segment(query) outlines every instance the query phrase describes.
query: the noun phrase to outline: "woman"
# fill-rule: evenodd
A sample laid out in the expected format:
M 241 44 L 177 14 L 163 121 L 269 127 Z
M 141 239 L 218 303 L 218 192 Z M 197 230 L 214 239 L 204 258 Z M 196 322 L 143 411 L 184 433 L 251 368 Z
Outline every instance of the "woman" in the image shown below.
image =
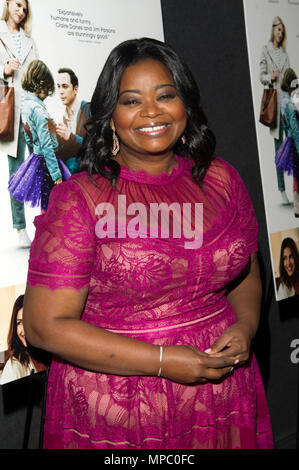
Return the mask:
M 8 359 L 4 367 L 0 380 L 0 384 L 3 385 L 12 381 L 23 378 L 33 373 L 43 371 L 47 366 L 41 361 L 45 361 L 46 357 L 45 353 L 39 353 L 27 344 L 24 332 L 23 323 L 23 309 L 24 295 L 20 295 L 16 300 L 13 308 L 12 315 L 8 337 L 8 344 L 9 348 L 8 355 Z
M 279 301 L 295 295 L 299 293 L 299 255 L 297 246 L 293 239 L 288 237 L 283 240 L 281 247 L 279 268 L 280 272 L 280 282 L 277 295 Z
M 15 90 L 14 140 L 11 142 L 0 142 L 0 151 L 8 154 L 9 176 L 13 174 L 24 161 L 26 144 L 20 117 L 21 111 L 21 97 L 22 93 L 21 84 L 21 79 L 29 64 L 33 60 L 38 58 L 38 52 L 34 41 L 31 37 L 31 30 L 32 16 L 29 0 L 8 0 L 4 5 L 0 23 L 0 38 L 4 43 L 0 42 L 0 80 L 14 84 Z M 18 243 L 21 248 L 28 248 L 31 243 L 26 230 L 26 224 L 24 208 L 24 204 L 11 197 L 11 207 L 13 226 L 18 232 Z
M 58 149 L 58 143 L 55 130 L 57 126 L 47 111 L 44 101 L 48 96 L 53 94 L 55 90 L 55 84 L 51 73 L 45 63 L 39 60 L 35 60 L 30 63 L 27 70 L 22 79 L 22 86 L 25 91 L 23 102 L 21 115 L 27 143 L 28 147 L 30 151 L 30 155 L 22 164 L 9 180 L 9 191 L 18 201 L 30 203 L 32 207 L 40 206 L 43 211 L 47 210 L 50 193 L 54 185 L 60 184 L 62 180 L 70 178 L 70 173 L 68 169 L 61 160 L 56 159 L 56 152 Z
M 250 341 L 257 330 L 261 289 L 255 252 L 257 227 L 249 197 L 236 170 L 220 159 L 212 159 L 216 141 L 200 107 L 197 86 L 189 70 L 170 47 L 160 41 L 145 38 L 123 42 L 112 51 L 99 78 L 91 103 L 92 116 L 84 149 L 81 172 L 52 191 L 48 211 L 38 218 L 36 236 L 31 252 L 25 308 L 25 331 L 32 342 L 56 354 L 49 380 L 44 444 L 46 448 L 170 448 L 214 448 L 269 447 L 273 445 L 269 419 L 262 383 L 255 360 L 249 353 Z M 199 201 L 204 205 L 203 228 L 201 222 Z M 201 247 L 202 229 L 205 241 Z M 42 312 L 46 302 L 47 316 Z M 182 219 L 180 210 L 186 210 Z
M 294 212 L 295 217 L 299 217 L 299 183 L 298 185 L 299 177 L 299 118 L 298 111 L 292 99 L 292 95 L 298 87 L 298 79 L 296 73 L 292 68 L 288 68 L 285 72 L 282 79 L 281 86 L 282 93 L 281 112 L 283 123 L 283 125 L 286 135 L 292 138 L 296 149 L 293 158 L 293 176 Z
M 270 40 L 267 45 L 263 46 L 260 61 L 260 82 L 266 87 L 272 86 L 277 89 L 277 126 L 269 131 L 274 139 L 275 155 L 283 141 L 283 128 L 280 114 L 281 94 L 280 84 L 281 78 L 288 67 L 290 67 L 290 61 L 286 49 L 286 29 L 282 20 L 278 15 L 273 20 Z M 285 184 L 283 172 L 276 168 L 277 174 L 278 191 L 280 191 L 282 204 L 285 205 L 289 204 L 289 201 L 285 191 Z

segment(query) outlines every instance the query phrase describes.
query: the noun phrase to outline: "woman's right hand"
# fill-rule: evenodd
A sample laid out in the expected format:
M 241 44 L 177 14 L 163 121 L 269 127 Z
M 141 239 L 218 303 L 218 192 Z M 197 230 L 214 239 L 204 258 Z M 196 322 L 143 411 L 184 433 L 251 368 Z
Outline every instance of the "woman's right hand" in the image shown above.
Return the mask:
M 13 73 L 19 69 L 20 63 L 18 59 L 16 58 L 12 58 L 14 59 L 10 59 L 7 64 L 4 68 L 4 73 L 6 77 L 13 75 Z
M 272 82 L 277 81 L 275 80 L 279 77 L 280 73 L 280 72 L 277 68 L 273 73 L 271 78 Z
M 232 357 L 221 357 L 210 356 L 192 346 L 180 345 L 178 346 L 165 346 L 163 352 L 162 371 L 161 375 L 166 378 L 178 382 L 188 384 L 196 383 L 197 382 L 204 383 L 210 380 L 219 380 L 228 374 L 232 372 L 233 368 L 239 361 Z

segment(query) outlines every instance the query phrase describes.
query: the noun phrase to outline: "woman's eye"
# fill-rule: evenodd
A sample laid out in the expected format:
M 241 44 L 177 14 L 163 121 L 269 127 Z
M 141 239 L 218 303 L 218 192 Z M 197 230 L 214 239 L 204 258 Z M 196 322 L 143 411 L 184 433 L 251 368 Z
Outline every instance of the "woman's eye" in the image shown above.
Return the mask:
M 137 99 L 133 98 L 129 98 L 124 100 L 120 103 L 123 105 L 128 106 L 132 106 L 140 103 L 139 102 Z
M 159 96 L 158 100 L 163 101 L 171 100 L 175 98 L 177 96 L 173 93 L 164 93 L 163 95 Z

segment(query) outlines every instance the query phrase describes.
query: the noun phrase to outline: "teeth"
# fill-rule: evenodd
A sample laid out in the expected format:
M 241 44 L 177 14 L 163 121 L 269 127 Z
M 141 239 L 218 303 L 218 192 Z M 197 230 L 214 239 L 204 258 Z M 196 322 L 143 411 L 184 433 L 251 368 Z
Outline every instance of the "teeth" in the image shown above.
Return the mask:
M 144 128 L 140 128 L 139 131 L 143 132 L 147 132 L 150 133 L 159 131 L 165 128 L 167 126 L 165 125 L 161 125 L 163 126 L 148 127 Z

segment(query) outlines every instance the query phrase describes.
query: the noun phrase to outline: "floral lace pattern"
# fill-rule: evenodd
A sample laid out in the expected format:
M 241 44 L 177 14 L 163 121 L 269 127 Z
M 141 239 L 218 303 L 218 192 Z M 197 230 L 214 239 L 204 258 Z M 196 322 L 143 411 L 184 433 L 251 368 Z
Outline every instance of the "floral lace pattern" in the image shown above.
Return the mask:
M 252 205 L 244 184 L 236 170 L 220 159 L 214 160 L 207 174 L 202 189 L 194 183 L 191 176 L 192 161 L 177 157 L 178 165 L 170 175 L 164 174 L 157 178 L 123 169 L 115 191 L 107 180 L 95 175 L 97 186 L 93 185 L 85 173 L 76 174 L 69 181 L 53 188 L 48 211 L 36 219 L 36 236 L 31 248 L 28 277 L 30 286 L 45 286 L 52 289 L 65 288 L 80 289 L 89 285 L 89 292 L 82 320 L 106 329 L 159 345 L 190 344 L 203 351 L 211 346 L 227 327 L 236 321 L 234 313 L 226 298 L 226 286 L 245 267 L 251 253 L 257 250 L 257 224 Z M 221 382 L 187 386 L 156 377 L 121 377 L 92 372 L 75 367 L 59 358 L 53 361 L 49 377 L 45 432 L 45 448 L 106 448 L 118 449 L 165 448 L 269 448 L 273 446 L 271 426 L 263 386 L 254 355 L 249 366 L 237 368 L 234 373 Z M 184 238 L 146 238 L 100 239 L 94 234 L 97 221 L 96 208 L 101 202 L 108 202 L 116 208 L 117 194 L 126 195 L 128 204 L 138 201 L 147 206 L 152 202 L 203 202 L 203 246 L 194 250 L 184 248 Z

